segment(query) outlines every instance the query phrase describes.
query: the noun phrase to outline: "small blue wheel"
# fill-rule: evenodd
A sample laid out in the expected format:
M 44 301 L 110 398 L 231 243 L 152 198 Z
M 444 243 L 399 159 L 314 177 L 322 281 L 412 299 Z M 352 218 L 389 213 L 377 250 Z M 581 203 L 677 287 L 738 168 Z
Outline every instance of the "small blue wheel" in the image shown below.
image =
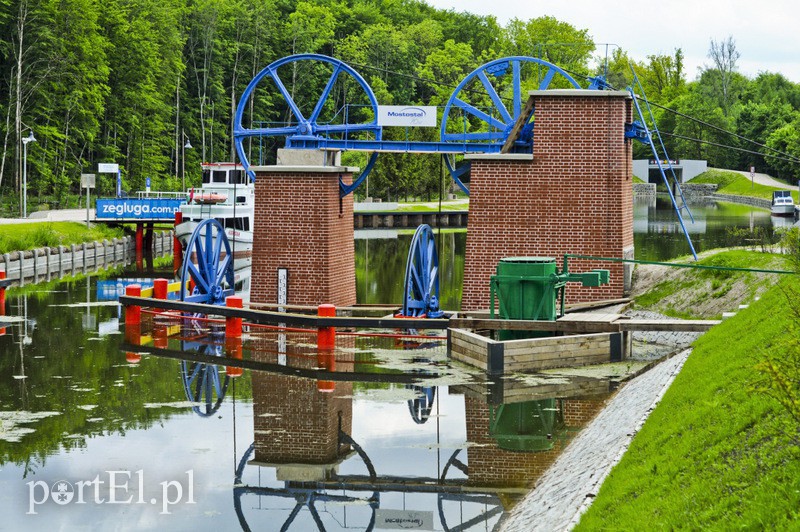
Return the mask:
M 224 305 L 227 297 L 234 294 L 234 281 L 233 258 L 229 241 L 221 224 L 212 218 L 203 221 L 195 228 L 185 250 L 183 265 L 181 272 L 181 288 L 180 297 L 182 301 L 218 305 Z M 188 280 L 195 286 L 191 291 L 187 285 Z
M 430 225 L 424 224 L 418 227 L 412 239 L 411 245 L 408 256 L 404 282 L 404 297 L 402 315 L 409 317 L 418 317 L 424 315 L 429 318 L 440 318 L 444 314 L 439 308 L 438 256 L 433 233 Z
M 220 378 L 218 365 L 194 362 L 181 361 L 181 374 L 185 393 L 188 400 L 198 404 L 192 407 L 193 411 L 204 418 L 216 413 L 223 401 L 229 384 L 229 376 L 225 374 L 224 381 Z

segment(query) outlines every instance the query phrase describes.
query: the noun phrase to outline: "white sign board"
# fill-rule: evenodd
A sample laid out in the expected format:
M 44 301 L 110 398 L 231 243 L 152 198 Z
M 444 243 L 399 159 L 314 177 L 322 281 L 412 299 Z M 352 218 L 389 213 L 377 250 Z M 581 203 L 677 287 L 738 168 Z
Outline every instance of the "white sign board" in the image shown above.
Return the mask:
M 95 188 L 96 184 L 96 175 L 92 173 L 87 174 L 81 174 L 81 188 Z
M 377 121 L 379 126 L 390 126 L 437 127 L 437 115 L 435 106 L 378 106 L 378 114 Z
M 755 171 L 755 167 L 753 166 L 750 167 L 750 172 L 751 178 L 754 177 Z
M 375 512 L 375 528 L 380 529 L 425 530 L 434 530 L 433 521 L 433 511 L 427 511 L 398 510 L 390 509 L 384 509 L 378 508 Z
M 119 165 L 115 163 L 98 163 L 98 173 L 118 173 L 119 169 Z

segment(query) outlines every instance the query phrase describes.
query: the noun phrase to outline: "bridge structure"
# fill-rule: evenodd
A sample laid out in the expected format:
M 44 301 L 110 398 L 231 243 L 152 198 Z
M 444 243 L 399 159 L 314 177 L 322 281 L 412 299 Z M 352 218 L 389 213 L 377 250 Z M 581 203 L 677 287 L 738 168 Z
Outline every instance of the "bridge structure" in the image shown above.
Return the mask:
M 494 60 L 475 69 L 457 86 L 442 109 L 405 106 L 398 113 L 410 117 L 404 140 L 397 140 L 397 123 L 389 121 L 368 83 L 355 69 L 337 59 L 315 54 L 303 54 L 279 59 L 256 74 L 242 94 L 234 118 L 234 141 L 238 156 L 256 185 L 252 301 L 266 303 L 316 304 L 327 301 L 344 307 L 355 303 L 352 192 L 366 179 L 381 153 L 436 154 L 442 156 L 455 184 L 470 197 L 470 204 L 462 311 L 488 307 L 489 279 L 499 259 L 508 256 L 558 256 L 568 253 L 633 259 L 631 140 L 645 141 L 657 152 L 653 131 L 631 90 L 609 90 L 602 77 L 582 79 L 586 88 L 562 68 L 537 58 L 516 56 Z M 575 294 L 575 301 L 623 297 L 632 270 L 621 264 L 612 271 L 612 281 L 607 289 Z M 437 114 L 439 141 L 409 140 L 408 128 L 428 113 Z M 250 157 L 258 144 L 275 137 L 284 140 L 274 164 L 251 164 Z M 341 164 L 341 152 L 364 152 L 368 158 L 363 170 Z M 278 101 L 284 114 L 280 123 L 270 122 L 271 105 Z M 678 199 L 674 198 L 676 213 L 685 232 Z M 588 262 L 579 266 L 588 269 L 599 266 Z M 297 90 L 297 80 L 303 80 L 304 90 Z M 670 159 L 658 152 L 657 160 Z

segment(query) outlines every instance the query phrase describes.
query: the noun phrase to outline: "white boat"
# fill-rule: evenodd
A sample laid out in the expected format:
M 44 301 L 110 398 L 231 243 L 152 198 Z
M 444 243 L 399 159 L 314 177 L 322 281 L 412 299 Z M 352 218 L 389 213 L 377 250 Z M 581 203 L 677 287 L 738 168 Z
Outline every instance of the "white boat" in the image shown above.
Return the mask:
M 772 215 L 781 216 L 792 216 L 795 212 L 795 205 L 790 191 L 786 190 L 782 190 L 780 191 L 774 191 L 771 206 L 771 211 Z
M 186 248 L 195 229 L 201 221 L 214 218 L 224 227 L 234 259 L 234 269 L 238 272 L 251 266 L 252 258 L 254 202 L 254 187 L 242 165 L 234 163 L 203 163 L 202 168 L 202 187 L 188 190 L 187 202 L 180 207 L 182 222 L 175 227 L 175 233 L 183 249 Z

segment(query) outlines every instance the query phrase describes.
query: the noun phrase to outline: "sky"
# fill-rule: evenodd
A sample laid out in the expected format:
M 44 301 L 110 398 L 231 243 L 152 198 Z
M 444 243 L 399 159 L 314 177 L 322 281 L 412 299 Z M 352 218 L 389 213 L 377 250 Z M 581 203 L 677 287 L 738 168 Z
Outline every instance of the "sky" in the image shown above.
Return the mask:
M 702 67 L 711 65 L 708 53 L 711 39 L 722 41 L 732 36 L 739 52 L 738 71 L 751 78 L 764 71 L 780 73 L 795 83 L 800 83 L 800 5 L 796 0 L 671 0 L 656 2 L 577 0 L 426 0 L 428 4 L 441 9 L 452 9 L 458 12 L 465 11 L 480 15 L 494 15 L 502 26 L 512 18 L 527 20 L 543 16 L 552 16 L 579 29 L 586 29 L 597 45 L 601 43 L 622 47 L 637 62 L 655 54 L 672 55 L 677 48 L 684 50 L 686 79 L 693 82 Z M 605 46 L 598 46 L 598 52 L 605 56 Z

